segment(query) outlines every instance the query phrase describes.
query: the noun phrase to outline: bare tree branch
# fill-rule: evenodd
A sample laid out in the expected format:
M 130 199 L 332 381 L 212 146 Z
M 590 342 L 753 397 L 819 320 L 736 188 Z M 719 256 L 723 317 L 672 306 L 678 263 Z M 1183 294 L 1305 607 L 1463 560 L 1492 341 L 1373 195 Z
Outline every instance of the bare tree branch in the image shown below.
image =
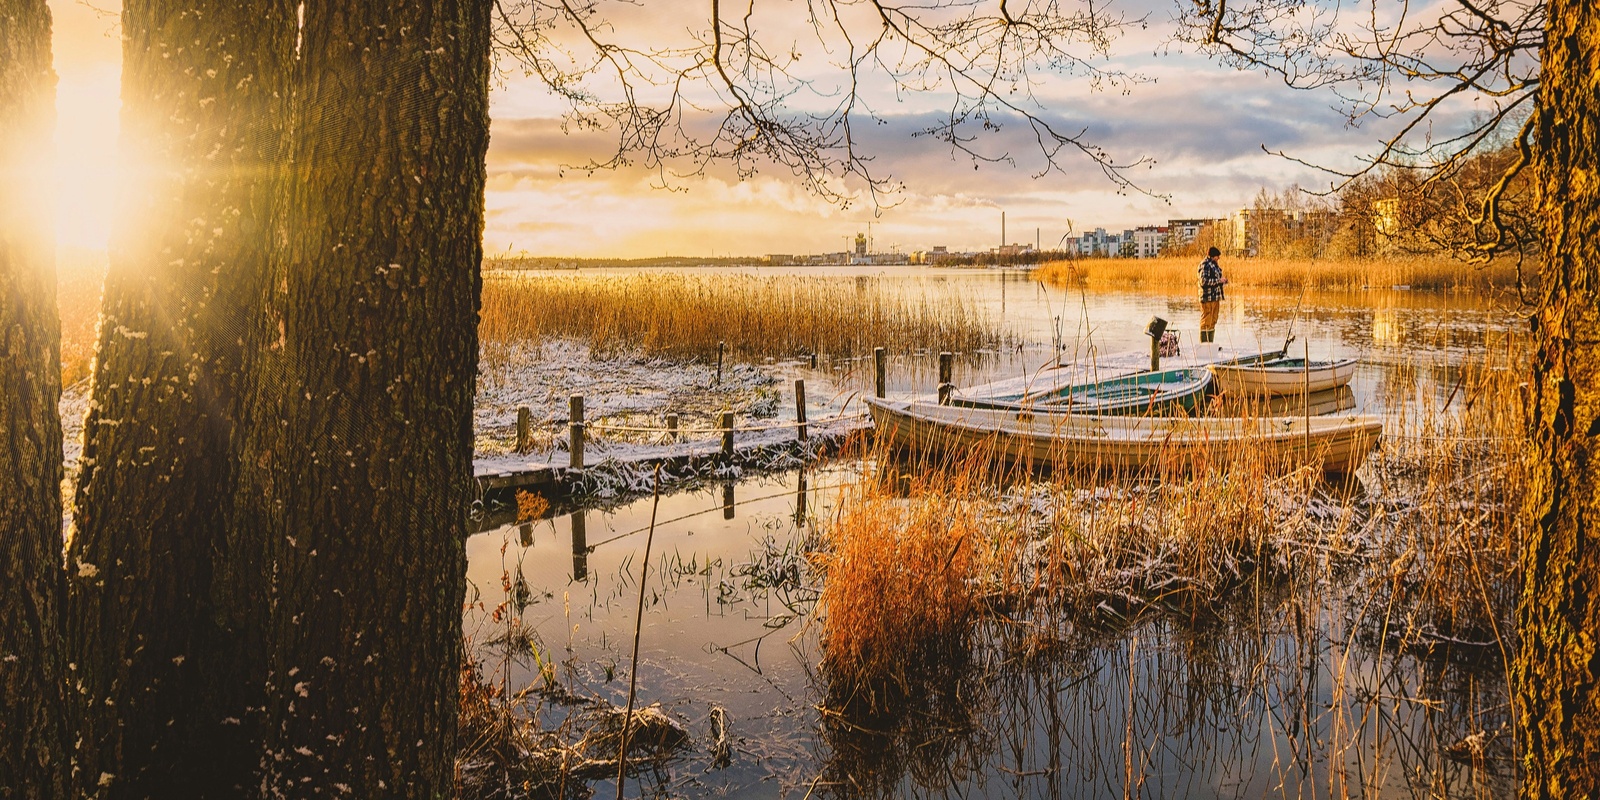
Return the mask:
M 540 79 L 565 104 L 565 124 L 580 130 L 605 131 L 615 138 L 612 153 L 579 166 L 591 170 L 639 164 L 656 172 L 660 185 L 670 187 L 721 164 L 742 179 L 778 167 L 827 200 L 846 206 L 856 198 L 851 183 L 864 187 L 874 205 L 883 205 L 900 184 L 874 171 L 867 129 L 892 123 L 896 115 L 874 104 L 936 98 L 945 109 L 941 121 L 913 133 L 946 143 L 952 155 L 980 163 L 1015 162 L 1016 155 L 995 144 L 1004 125 L 1023 124 L 1031 134 L 1038 175 L 1064 171 L 1069 158 L 1086 157 L 1120 190 L 1146 193 L 1128 175 L 1150 162 L 1136 158 L 1119 163 L 1082 129 L 1063 130 L 1036 91 L 1063 76 L 1081 77 L 1091 89 L 1126 87 L 1145 79 L 1104 66 L 1111 43 L 1129 26 L 1143 23 L 1112 13 L 1092 1 L 1038 0 L 990 3 L 985 0 L 806 0 L 803 20 L 794 15 L 795 4 L 745 0 L 737 11 L 713 0 L 700 22 L 681 18 L 682 30 L 623 30 L 628 19 L 652 23 L 651 9 L 627 0 L 496 0 L 496 43 L 505 65 Z

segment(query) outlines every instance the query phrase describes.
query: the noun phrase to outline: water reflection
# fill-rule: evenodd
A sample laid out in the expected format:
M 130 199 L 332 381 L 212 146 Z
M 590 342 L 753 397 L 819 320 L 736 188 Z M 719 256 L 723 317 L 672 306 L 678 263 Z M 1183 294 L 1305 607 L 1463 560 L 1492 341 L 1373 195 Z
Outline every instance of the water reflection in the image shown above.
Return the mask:
M 1221 608 L 1173 608 L 1120 620 L 1114 613 L 1070 620 L 1046 601 L 999 610 L 947 649 L 915 659 L 901 682 L 875 687 L 838 686 L 816 670 L 821 658 L 813 623 L 818 580 L 806 554 L 820 545 L 806 523 L 814 513 L 825 517 L 852 471 L 834 468 L 747 481 L 731 521 L 726 484 L 663 498 L 651 574 L 643 588 L 635 580 L 650 501 L 502 528 L 469 540 L 470 577 L 487 608 L 466 618 L 492 665 L 507 651 L 505 671 L 485 670 L 512 688 L 530 686 L 547 729 L 558 731 L 572 713 L 571 697 L 622 704 L 634 603 L 642 588 L 647 598 L 639 687 L 643 704 L 658 703 L 690 731 L 694 743 L 671 763 L 653 765 L 640 776 L 646 793 L 679 796 L 1136 797 L 1510 796 L 1515 790 L 1504 666 L 1478 649 L 1399 650 L 1382 627 L 1360 624 L 1394 599 L 1370 588 L 1388 578 L 1327 568 L 1291 582 L 1246 581 Z M 705 736 L 715 713 L 736 745 L 724 765 Z M 504 600 L 516 619 L 491 622 L 485 614 Z M 560 559 L 548 547 L 572 552 L 571 574 Z
M 1009 620 L 989 623 L 968 659 L 954 659 L 918 678 L 862 698 L 829 685 L 822 715 L 824 756 L 821 788 L 836 797 L 1140 797 L 1509 796 L 1516 790 L 1509 749 L 1509 714 L 1502 672 L 1440 653 L 1425 656 L 1392 654 L 1361 640 L 1351 640 L 1317 588 L 1248 592 L 1225 615 L 1184 620 L 1167 617 L 1110 629 Z
M 573 570 L 572 574 L 574 582 L 582 582 L 588 579 L 588 554 L 587 533 L 585 517 L 586 512 L 580 508 L 572 513 L 570 519 L 570 533 Z

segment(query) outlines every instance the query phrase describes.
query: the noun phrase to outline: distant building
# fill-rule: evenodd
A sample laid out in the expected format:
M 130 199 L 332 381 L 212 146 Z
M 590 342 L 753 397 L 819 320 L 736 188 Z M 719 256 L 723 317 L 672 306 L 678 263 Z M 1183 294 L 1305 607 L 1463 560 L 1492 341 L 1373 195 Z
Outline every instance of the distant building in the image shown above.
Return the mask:
M 862 233 L 858 233 L 855 239 L 855 255 L 863 258 L 868 255 L 868 241 L 866 235 Z
M 763 263 L 769 265 L 790 265 L 796 263 L 795 256 L 790 254 L 767 254 L 762 259 Z
M 1213 224 L 1217 220 L 1199 218 L 1197 219 L 1168 219 L 1167 224 L 1167 240 L 1162 249 L 1168 249 L 1185 246 L 1192 244 L 1206 226 Z
M 1139 258 L 1154 258 L 1160 255 L 1168 235 L 1169 229 L 1165 227 L 1151 226 L 1144 226 L 1135 229 L 1128 234 L 1132 244 L 1132 257 Z
M 1078 240 L 1078 254 L 1087 257 L 1115 257 L 1121 254 L 1122 235 L 1107 233 L 1104 228 L 1097 228 L 1092 231 L 1085 232 Z

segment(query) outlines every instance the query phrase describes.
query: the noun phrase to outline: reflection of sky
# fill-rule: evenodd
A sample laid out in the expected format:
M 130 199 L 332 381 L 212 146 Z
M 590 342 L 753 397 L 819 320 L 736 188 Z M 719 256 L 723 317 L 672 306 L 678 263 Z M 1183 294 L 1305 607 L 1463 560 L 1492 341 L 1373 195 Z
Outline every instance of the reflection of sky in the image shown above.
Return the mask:
M 886 124 L 863 126 L 862 146 L 875 157 L 874 170 L 907 182 L 907 190 L 873 224 L 878 249 L 987 249 L 1000 241 L 1000 211 L 1008 212 L 1008 241 L 1056 243 L 1069 229 L 1114 229 L 1184 217 L 1219 215 L 1240 207 L 1262 186 L 1323 185 L 1324 177 L 1261 151 L 1262 145 L 1314 162 L 1343 167 L 1380 137 L 1375 129 L 1348 129 L 1326 95 L 1290 91 L 1266 75 L 1234 72 L 1166 43 L 1173 9 L 1170 0 L 1129 0 L 1110 6 L 1131 18 L 1147 17 L 1149 28 L 1131 28 L 1095 66 L 1138 73 L 1150 82 L 1093 92 L 1081 77 L 1040 75 L 1034 87 L 1046 118 L 1107 148 L 1119 164 L 1150 156 L 1157 163 L 1135 176 L 1142 186 L 1173 196 L 1171 204 L 1137 194 L 1119 195 L 1084 157 L 1065 156 L 1065 173 L 1034 179 L 1041 166 L 1029 131 L 1007 119 L 977 143 L 986 153 L 1013 157 L 1016 165 L 974 165 L 933 140 L 909 136 L 945 109 L 939 98 L 894 93 L 880 83 L 868 85 L 866 100 Z M 715 168 L 706 177 L 677 180 L 677 193 L 652 188 L 659 176 L 636 168 L 591 175 L 563 167 L 605 154 L 606 138 L 565 132 L 543 87 L 508 65 L 493 89 L 486 244 L 491 252 L 520 251 L 546 255 L 627 256 L 798 253 L 838 250 L 843 237 L 864 229 L 872 213 L 863 205 L 840 211 L 771 172 L 743 181 Z M 54 0 L 61 92 L 61 147 L 80 168 L 63 177 L 64 213 L 84 217 L 71 244 L 103 244 L 110 210 L 85 201 L 108 196 L 101 189 L 114 166 L 119 50 L 115 0 L 94 5 Z M 705 25 L 675 4 L 607 4 L 619 37 L 684 38 Z M 801 24 L 790 16 L 803 13 L 804 4 L 773 4 L 758 11 L 758 29 L 777 42 L 793 41 L 814 76 L 831 71 L 840 54 L 807 51 Z
M 1308 582 L 1306 595 L 1268 582 L 1238 593 L 1241 607 L 1191 621 L 1166 617 L 1121 631 L 1115 625 L 1090 631 L 1061 624 L 1062 651 L 1034 659 L 981 647 L 960 688 L 966 712 L 901 723 L 926 746 L 870 734 L 886 723 L 855 719 L 830 727 L 817 708 L 827 692 L 811 606 L 785 607 L 774 594 L 750 590 L 739 573 L 751 565 L 782 563 L 763 552 L 799 552 L 808 530 L 793 523 L 799 479 L 793 473 L 746 481 L 735 488 L 735 514 L 725 520 L 720 487 L 665 496 L 656 510 L 648 498 L 584 516 L 589 546 L 583 578 L 574 578 L 570 515 L 532 524 L 526 546 L 514 524 L 468 540 L 470 593 L 491 608 L 502 599 L 501 574 L 520 570 L 536 598 L 523 617 L 567 690 L 623 704 L 646 528 L 658 518 L 647 580 L 638 697 L 684 722 L 693 740 L 680 762 L 640 778 L 647 787 L 671 786 L 671 797 L 749 797 L 852 796 L 863 793 L 814 786 L 814 778 L 868 768 L 842 759 L 848 753 L 892 774 L 887 778 L 899 797 L 1122 797 L 1131 783 L 1136 797 L 1250 798 L 1317 795 L 1344 782 L 1380 797 L 1407 797 L 1438 779 L 1454 793 L 1469 788 L 1470 768 L 1445 758 L 1442 748 L 1479 729 L 1492 730 L 1505 715 L 1503 682 L 1443 660 L 1374 653 L 1370 642 L 1346 629 L 1349 579 Z M 808 505 L 815 518 L 830 518 L 839 485 L 854 479 L 848 468 L 809 475 Z M 728 768 L 712 768 L 705 745 L 712 707 L 725 708 L 735 752 Z M 467 629 L 481 645 L 497 630 L 480 611 L 468 612 Z M 512 690 L 539 679 L 528 662 L 512 669 Z M 1009 619 L 996 625 L 1016 636 L 1033 628 Z M 1320 634 L 1296 638 L 1298 613 Z M 560 719 L 571 707 L 547 707 L 546 721 Z M 1492 795 L 1509 789 L 1501 779 L 1480 787 Z

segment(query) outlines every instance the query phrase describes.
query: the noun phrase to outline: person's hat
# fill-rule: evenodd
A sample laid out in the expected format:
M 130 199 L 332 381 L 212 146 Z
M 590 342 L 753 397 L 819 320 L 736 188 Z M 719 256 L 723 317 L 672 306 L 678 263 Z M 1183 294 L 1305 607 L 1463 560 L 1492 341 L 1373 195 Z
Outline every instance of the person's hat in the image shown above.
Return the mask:
M 1213 258 L 1217 257 L 1221 255 L 1221 251 L 1217 248 L 1213 246 L 1209 248 L 1208 252 L 1208 256 Z

